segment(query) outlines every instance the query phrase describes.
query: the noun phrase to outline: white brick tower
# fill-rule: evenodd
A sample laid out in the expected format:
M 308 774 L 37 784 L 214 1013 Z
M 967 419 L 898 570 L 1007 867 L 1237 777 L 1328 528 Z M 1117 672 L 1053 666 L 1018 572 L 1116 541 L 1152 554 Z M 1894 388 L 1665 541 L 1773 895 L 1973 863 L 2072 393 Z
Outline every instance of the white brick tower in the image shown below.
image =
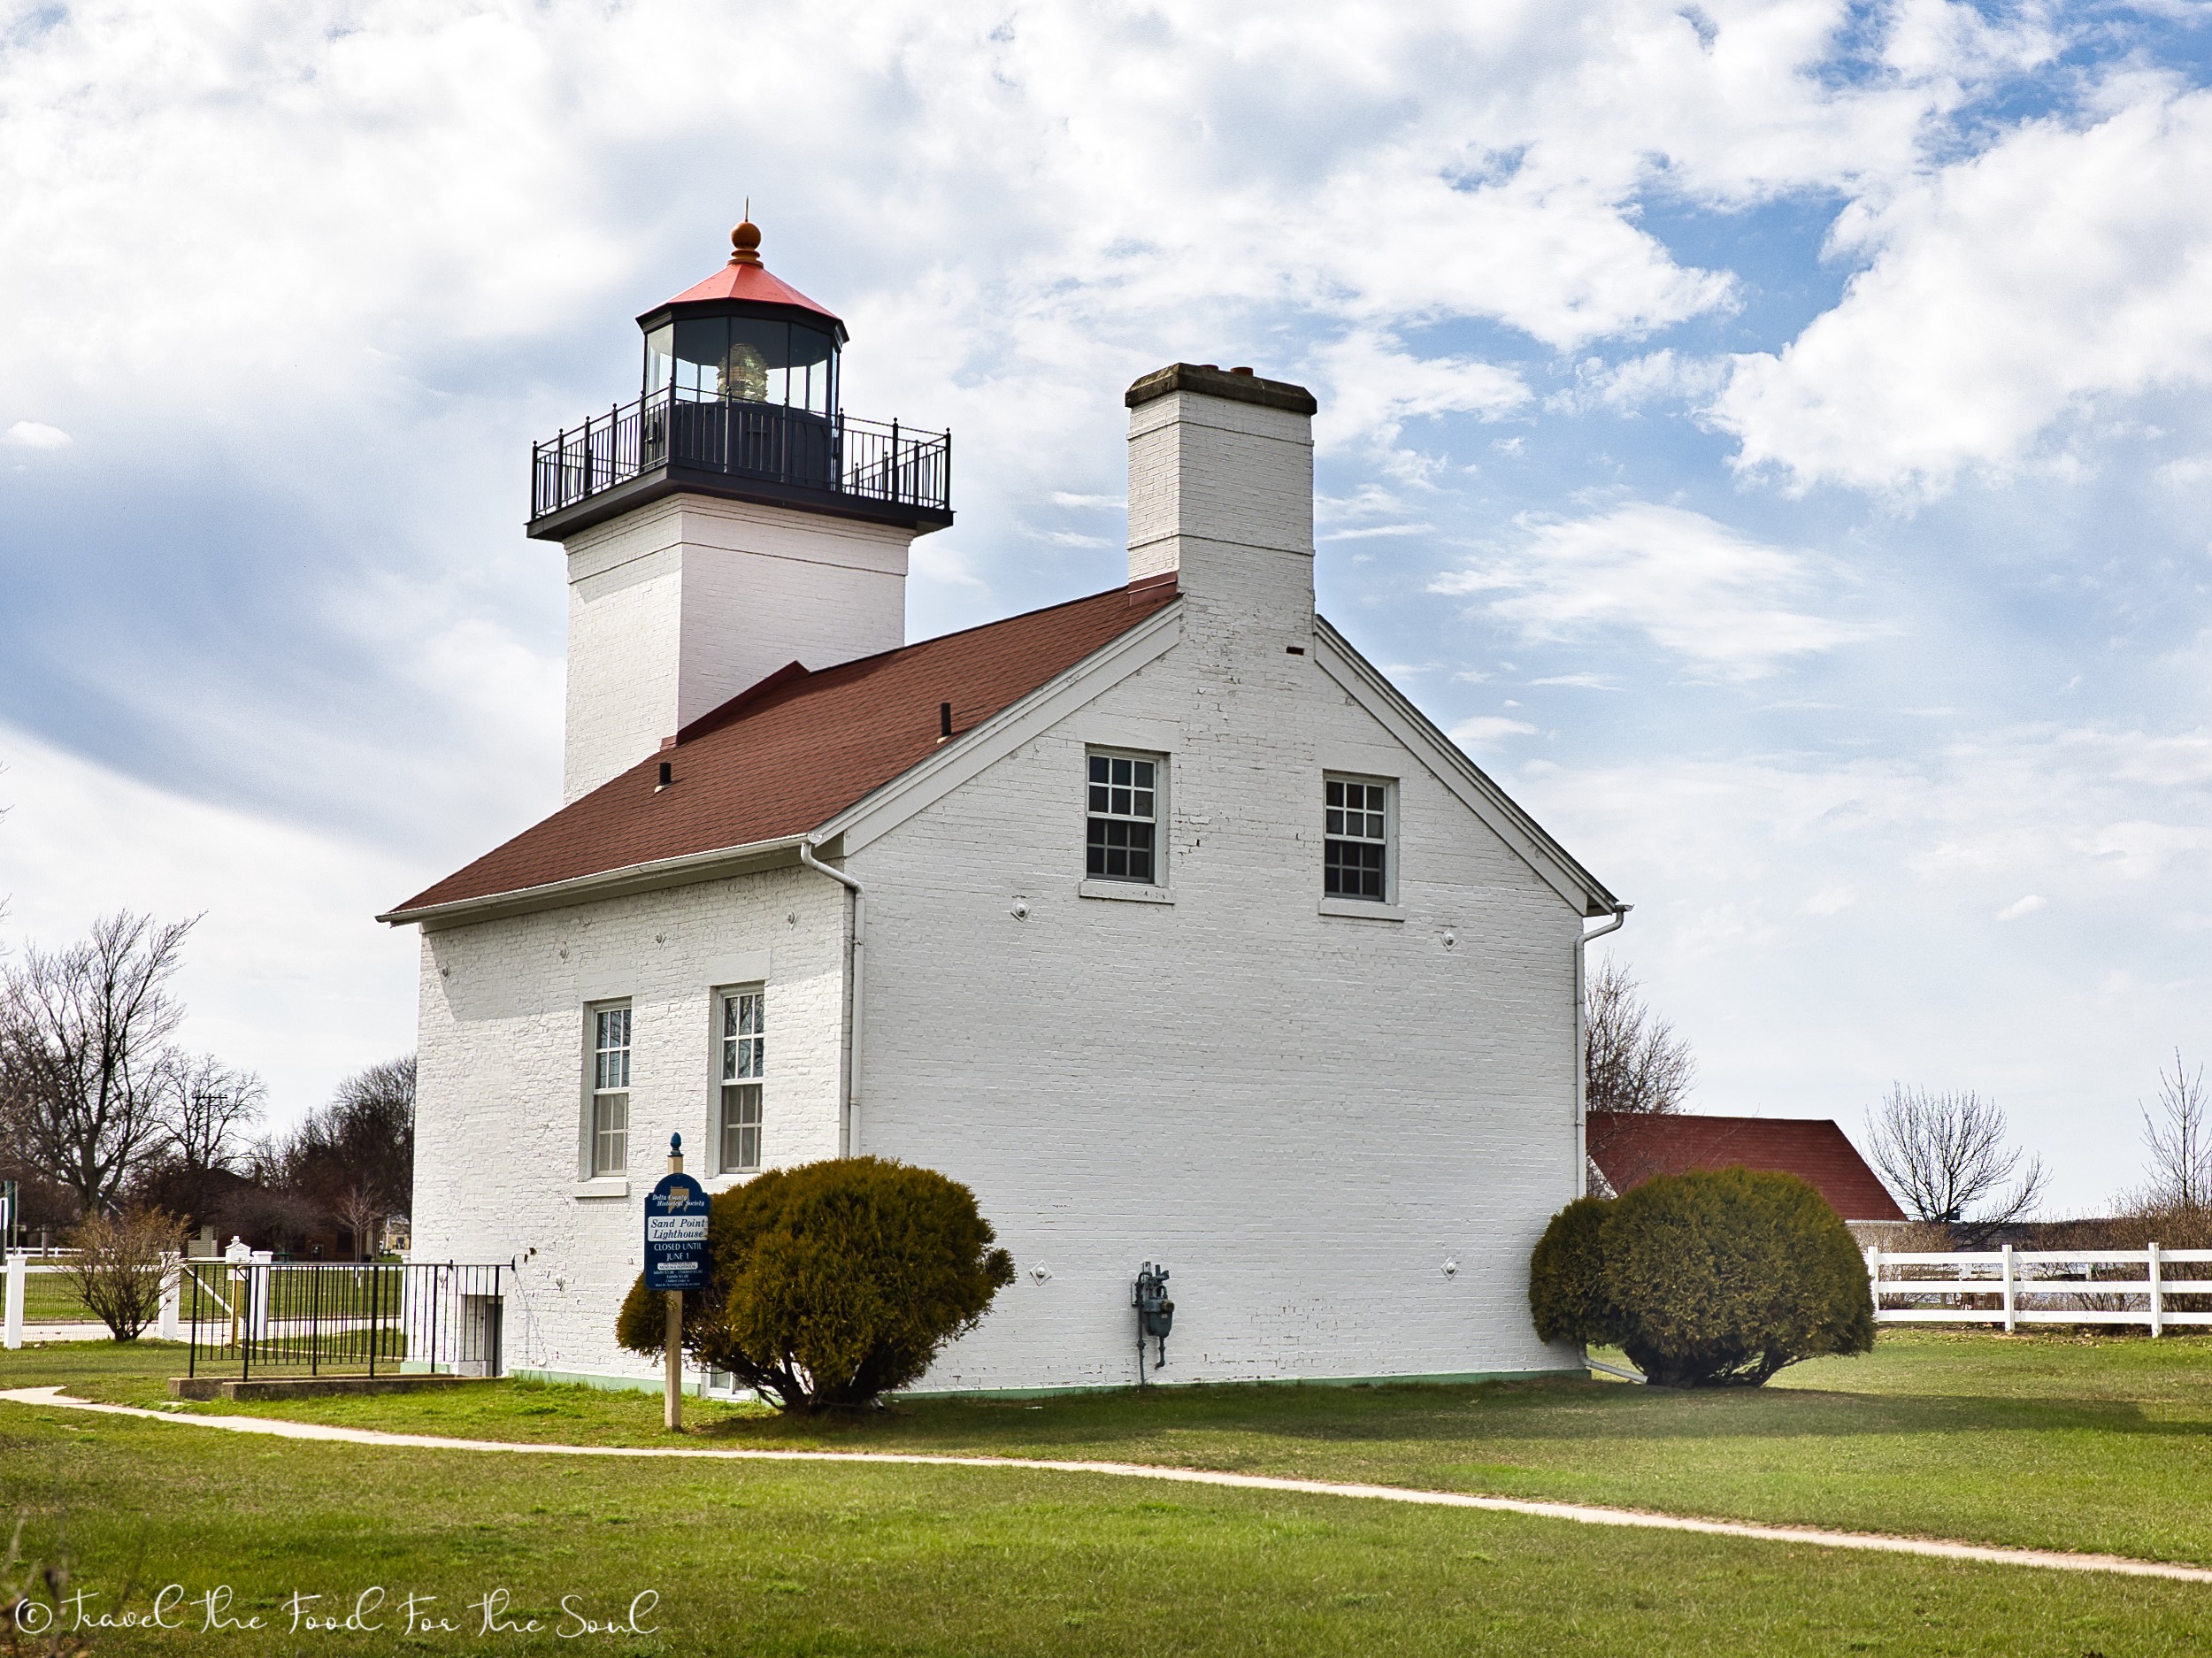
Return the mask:
M 530 536 L 565 545 L 571 595 L 563 799 L 572 802 L 650 756 L 687 725 L 795 660 L 813 671 L 902 645 L 908 549 L 915 536 L 949 525 L 949 435 L 848 418 L 838 403 L 839 355 L 848 334 L 836 316 L 768 272 L 758 259 L 759 231 L 748 220 L 733 232 L 733 256 L 721 272 L 637 319 L 646 338 L 641 399 L 534 448 Z

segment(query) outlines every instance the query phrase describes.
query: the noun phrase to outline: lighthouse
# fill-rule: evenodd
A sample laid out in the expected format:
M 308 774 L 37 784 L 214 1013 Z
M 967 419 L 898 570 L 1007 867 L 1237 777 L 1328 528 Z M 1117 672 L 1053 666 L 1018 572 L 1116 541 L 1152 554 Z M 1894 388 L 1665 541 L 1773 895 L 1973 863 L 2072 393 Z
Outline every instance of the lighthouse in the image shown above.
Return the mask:
M 641 372 L 636 397 L 533 446 L 530 537 L 562 543 L 568 561 L 569 614 L 563 800 L 574 801 L 673 741 L 687 725 L 795 662 L 812 672 L 903 645 L 909 548 L 916 536 L 949 526 L 949 433 L 849 416 L 841 405 L 841 357 L 849 334 L 840 317 L 772 274 L 760 259 L 761 231 L 749 219 L 732 232 L 729 260 L 704 280 L 640 315 Z

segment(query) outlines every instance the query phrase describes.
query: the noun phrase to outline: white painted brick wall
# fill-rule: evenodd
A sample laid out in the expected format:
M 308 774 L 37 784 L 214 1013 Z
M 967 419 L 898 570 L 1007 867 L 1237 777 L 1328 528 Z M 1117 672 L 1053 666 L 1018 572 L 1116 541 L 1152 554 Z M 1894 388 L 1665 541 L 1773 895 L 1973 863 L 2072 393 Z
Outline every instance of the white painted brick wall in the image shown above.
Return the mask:
M 863 1150 L 933 1165 L 971 1185 L 1023 1269 L 1041 1262 L 1052 1276 L 1018 1282 L 979 1331 L 947 1353 L 928 1385 L 963 1387 L 1121 1383 L 1135 1378 L 1129 1281 L 1145 1258 L 1169 1263 L 1179 1310 L 1168 1379 L 1445 1374 L 1556 1367 L 1571 1361 L 1536 1341 L 1525 1300 L 1528 1255 L 1550 1215 L 1574 1195 L 1574 912 L 1312 664 L 1251 626 L 1208 633 L 1194 617 L 1177 648 L 1078 716 L 856 855 L 872 894 Z M 1085 743 L 1171 749 L 1171 906 L 1081 897 Z M 1402 922 L 1321 916 L 1323 769 L 1399 779 Z
M 904 585 L 912 530 L 831 516 L 680 495 L 586 531 L 568 542 L 570 615 L 564 799 L 572 801 L 655 753 L 662 740 L 794 659 L 814 670 L 897 647 L 904 641 Z
M 846 901 L 841 888 L 810 872 L 790 869 L 429 933 L 423 943 L 419 1025 L 420 1060 L 413 1259 L 491 1263 L 536 1251 L 526 1262 L 504 1332 L 509 1366 L 648 1375 L 654 1367 L 614 1347 L 611 1321 L 638 1269 L 643 1196 L 664 1171 L 669 1134 L 683 1134 L 688 1173 L 714 1169 L 713 988 L 764 971 L 770 1085 L 764 1117 L 764 1162 L 784 1166 L 836 1155 L 840 1150 Z M 582 1169 L 588 1007 L 626 997 L 634 1007 L 629 1192 L 622 1198 L 572 1196 Z

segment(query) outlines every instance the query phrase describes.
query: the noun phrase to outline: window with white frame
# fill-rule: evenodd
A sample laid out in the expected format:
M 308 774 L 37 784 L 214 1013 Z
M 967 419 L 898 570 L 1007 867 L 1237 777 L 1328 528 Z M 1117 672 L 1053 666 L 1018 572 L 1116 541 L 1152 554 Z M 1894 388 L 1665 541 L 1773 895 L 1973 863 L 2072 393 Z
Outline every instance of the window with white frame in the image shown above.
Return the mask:
M 632 1009 L 626 1003 L 594 1009 L 590 1109 L 589 1163 L 593 1177 L 626 1173 L 631 1063 Z
M 1157 876 L 1158 774 L 1163 763 L 1158 756 L 1093 752 L 1087 756 L 1087 875 L 1093 879 L 1156 884 Z
M 1325 895 L 1386 902 L 1389 894 L 1389 783 L 1384 780 L 1331 777 L 1325 779 Z
M 726 992 L 719 997 L 718 1060 L 719 1167 L 724 1172 L 757 1170 L 761 1165 L 762 1096 L 764 1065 L 764 995 L 759 989 Z

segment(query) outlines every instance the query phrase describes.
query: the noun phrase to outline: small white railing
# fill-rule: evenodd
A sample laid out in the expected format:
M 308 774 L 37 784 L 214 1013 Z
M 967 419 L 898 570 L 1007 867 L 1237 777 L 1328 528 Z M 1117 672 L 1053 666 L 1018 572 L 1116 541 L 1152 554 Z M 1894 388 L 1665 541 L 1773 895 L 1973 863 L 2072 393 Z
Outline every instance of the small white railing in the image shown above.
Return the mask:
M 2212 1250 L 2162 1249 L 2154 1243 L 2140 1250 L 2021 1250 L 2008 1245 L 1995 1251 L 1964 1253 L 1886 1252 L 1875 1246 L 1864 1251 L 1878 1323 L 1994 1324 L 2011 1332 L 2024 1324 L 2116 1324 L 2146 1326 L 2154 1338 L 2176 1326 L 2212 1326 L 2212 1299 L 2176 1308 L 2174 1297 L 2212 1297 Z

